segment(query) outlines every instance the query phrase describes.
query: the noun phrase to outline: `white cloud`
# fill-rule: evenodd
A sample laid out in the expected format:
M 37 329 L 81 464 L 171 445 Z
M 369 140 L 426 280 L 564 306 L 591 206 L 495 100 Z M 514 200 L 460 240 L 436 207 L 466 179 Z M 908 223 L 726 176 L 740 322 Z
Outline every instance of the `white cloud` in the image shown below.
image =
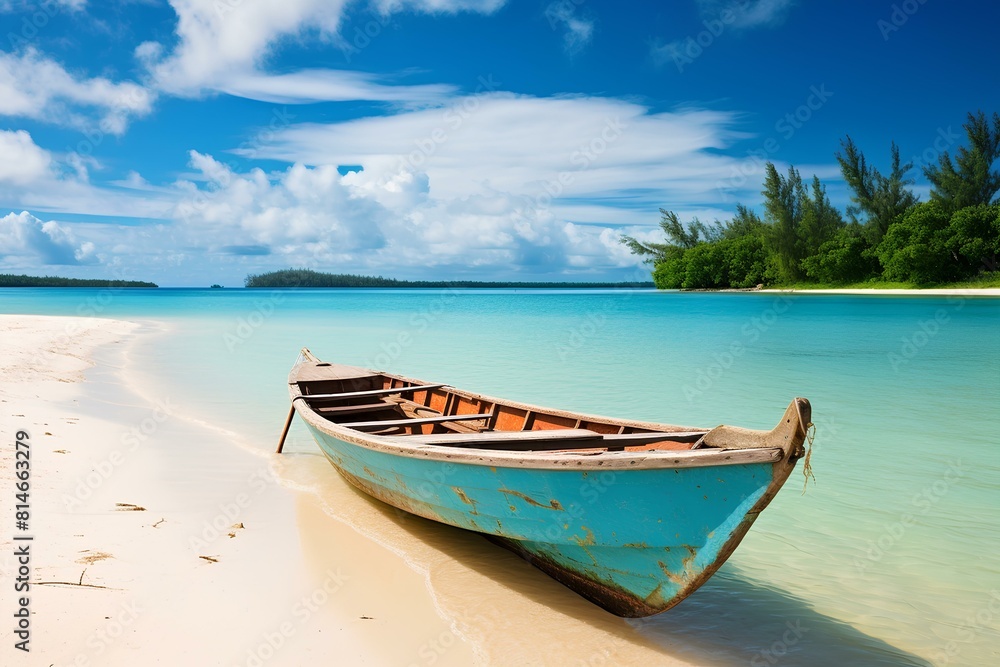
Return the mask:
M 38 10 L 38 4 L 29 0 L 0 0 L 0 13 L 5 13 L 22 12 L 30 9 L 33 10 Z M 53 5 L 59 8 L 65 8 L 74 11 L 79 11 L 84 9 L 87 4 L 87 0 L 50 0 L 49 5 Z M 47 14 L 52 11 L 44 8 Z
M 154 74 L 159 87 L 168 92 L 183 95 L 197 95 L 221 85 L 231 76 L 251 72 L 264 63 L 278 39 L 300 36 L 309 29 L 327 37 L 335 35 L 346 0 L 259 0 L 255 2 L 238 2 L 234 0 L 172 0 L 171 4 L 178 16 L 177 32 L 178 44 L 171 54 L 154 66 Z M 153 47 L 145 46 L 145 55 L 152 55 Z
M 789 10 L 794 6 L 796 0 L 696 0 L 704 20 L 701 24 L 693 27 L 692 32 L 685 37 L 667 42 L 660 39 L 654 40 L 650 47 L 650 54 L 657 67 L 672 61 L 681 73 L 718 39 L 729 32 L 776 26 L 784 22 Z
M 28 132 L 23 130 L 13 131 L 0 130 L 0 187 L 4 184 L 20 186 L 44 177 L 49 171 L 52 160 L 50 153 L 36 145 Z
M 148 217 L 166 219 L 169 215 L 171 203 L 178 197 L 176 191 L 138 186 L 134 176 L 112 188 L 98 187 L 89 183 L 89 170 L 102 168 L 97 160 L 74 153 L 62 156 L 56 155 L 36 144 L 29 133 L 23 130 L 12 131 L 0 130 L 0 201 L 6 207 L 18 207 L 38 211 L 61 212 L 107 216 Z
M 54 221 L 43 222 L 25 210 L 18 214 L 10 213 L 0 219 L 0 263 L 6 266 L 21 266 L 39 263 L 47 265 L 68 265 L 96 263 L 97 259 L 94 244 L 90 242 L 79 242 L 70 229 Z
M 55 61 L 42 55 L 36 49 L 30 48 L 18 55 L 0 51 L 0 115 L 24 117 L 82 129 L 98 126 L 102 133 L 118 135 L 123 133 L 130 118 L 147 114 L 151 109 L 154 97 L 150 91 L 140 85 L 129 82 L 115 83 L 103 77 L 90 78 L 76 77 Z M 83 110 L 88 110 L 97 115 L 97 120 Z
M 281 45 L 292 41 L 314 38 L 336 42 L 344 8 L 350 0 L 258 0 L 252 3 L 234 0 L 172 0 L 171 4 L 178 16 L 176 48 L 164 56 L 162 45 L 152 42 L 143 43 L 136 49 L 136 57 L 150 69 L 159 88 L 175 95 L 194 97 L 215 91 L 266 101 L 289 103 L 354 100 L 422 102 L 438 98 L 452 89 L 446 86 L 391 86 L 381 82 L 373 75 L 334 70 L 310 70 L 288 74 L 265 74 L 267 61 Z M 503 4 L 503 0 L 380 0 L 375 6 L 385 14 L 407 10 L 434 13 L 452 13 L 460 11 L 492 12 Z
M 794 5 L 797 0 L 697 0 L 701 10 L 706 17 L 717 18 L 727 11 L 732 12 L 735 18 L 733 22 L 734 27 L 747 29 L 751 28 L 773 26 L 782 23 L 786 17 L 788 12 Z
M 376 0 L 372 3 L 384 14 L 393 13 L 409 9 L 410 10 L 428 13 L 446 13 L 473 12 L 489 14 L 494 12 L 505 4 L 506 0 Z
M 573 219 L 577 222 L 617 224 L 615 211 L 639 208 L 655 211 L 657 206 L 713 198 L 716 185 L 738 161 L 717 153 L 739 136 L 729 128 L 735 122 L 735 114 L 698 110 L 652 113 L 642 105 L 615 99 L 582 97 L 536 98 L 497 93 L 460 98 L 446 108 L 427 109 L 326 125 L 300 124 L 277 130 L 271 142 L 255 148 L 255 156 L 314 165 L 328 164 L 363 165 L 367 174 L 394 173 L 405 169 L 427 173 L 431 197 L 442 200 L 499 193 L 522 198 L 529 207 L 553 198 L 556 210 L 562 202 L 605 204 L 614 199 L 604 218 Z
M 718 153 L 735 138 L 733 114 L 695 110 L 655 113 L 640 105 L 610 98 L 535 98 L 502 94 L 488 94 L 459 99 L 450 107 L 418 110 L 327 125 L 305 124 L 278 129 L 270 142 L 254 148 L 255 156 L 289 161 L 288 170 L 267 174 L 257 168 L 240 174 L 207 154 L 190 153 L 196 175 L 180 185 L 185 197 L 175 210 L 180 235 L 219 252 L 249 255 L 270 254 L 272 265 L 336 266 L 359 271 L 380 271 L 393 266 L 396 274 L 429 269 L 448 274 L 474 267 L 485 275 L 579 275 L 617 270 L 639 263 L 618 240 L 622 227 L 655 228 L 660 205 L 709 218 L 726 214 L 702 205 L 736 160 Z M 340 174 L 337 165 L 362 165 L 364 170 Z
M 563 31 L 563 42 L 565 50 L 572 55 L 581 51 L 592 39 L 594 28 L 594 22 L 577 15 L 577 4 L 571 0 L 556 0 L 546 7 L 544 14 L 553 30 Z
M 455 91 L 455 87 L 444 85 L 393 86 L 379 83 L 376 76 L 367 73 L 333 70 L 303 70 L 289 74 L 269 75 L 256 72 L 231 76 L 225 82 L 218 85 L 218 90 L 236 96 L 262 101 L 284 104 L 296 104 L 326 101 L 348 101 L 355 100 L 428 103 L 442 100 Z
M 507 193 L 487 193 L 447 200 L 429 199 L 427 175 L 404 167 L 341 174 L 332 164 L 311 168 L 296 163 L 283 172 L 267 174 L 257 169 L 238 174 L 211 157 L 192 151 L 190 165 L 200 173 L 201 185 L 192 180 L 182 184 L 187 196 L 176 208 L 179 236 L 220 253 L 275 256 L 273 263 L 385 272 L 385 267 L 394 267 L 393 273 L 440 269 L 465 271 L 472 267 L 506 275 L 529 274 L 555 274 L 565 271 L 596 271 L 635 264 L 631 257 L 619 257 L 617 237 L 610 229 L 575 225 L 564 221 L 547 209 L 527 207 L 521 198 Z M 232 246 L 232 239 L 240 239 L 239 246 Z

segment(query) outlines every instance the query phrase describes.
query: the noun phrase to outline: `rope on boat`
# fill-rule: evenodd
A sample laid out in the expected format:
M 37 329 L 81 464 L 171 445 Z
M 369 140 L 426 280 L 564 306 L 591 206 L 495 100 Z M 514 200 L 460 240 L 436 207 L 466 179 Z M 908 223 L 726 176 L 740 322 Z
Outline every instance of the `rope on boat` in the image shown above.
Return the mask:
M 813 446 L 817 428 L 815 424 L 811 422 L 806 425 L 806 439 L 807 443 L 802 444 L 805 452 L 805 456 L 803 462 L 803 471 L 805 478 L 802 495 L 805 494 L 810 478 L 815 482 L 816 478 L 811 466 L 810 458 L 813 451 Z

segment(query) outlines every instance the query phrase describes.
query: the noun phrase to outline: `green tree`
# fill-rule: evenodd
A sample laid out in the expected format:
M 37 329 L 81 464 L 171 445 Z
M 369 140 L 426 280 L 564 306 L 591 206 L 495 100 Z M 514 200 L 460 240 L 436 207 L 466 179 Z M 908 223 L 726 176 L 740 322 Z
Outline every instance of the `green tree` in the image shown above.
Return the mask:
M 853 206 L 848 208 L 848 214 L 856 221 L 858 212 L 864 214 L 872 242 L 879 242 L 894 220 L 919 202 L 919 198 L 908 188 L 914 181 L 906 175 L 912 168 L 912 163 L 901 163 L 899 148 L 895 143 L 891 143 L 891 171 L 886 177 L 875 168 L 867 164 L 865 156 L 857 147 L 849 134 L 841 143 L 842 151 L 836 154 L 844 178 L 852 192 Z
M 763 233 L 759 231 L 734 238 L 726 239 L 720 242 L 727 273 L 729 286 L 739 288 L 748 288 L 769 282 L 768 277 L 773 270 Z
M 814 176 L 811 188 L 811 195 L 805 195 L 802 208 L 803 212 L 801 221 L 797 230 L 801 245 L 799 252 L 801 256 L 807 257 L 816 253 L 822 244 L 830 240 L 845 225 L 840 213 L 830 202 L 825 189 L 818 177 Z
M 805 192 L 799 172 L 793 167 L 789 167 L 788 176 L 784 177 L 778 173 L 773 163 L 767 162 L 765 169 L 764 195 L 765 220 L 770 227 L 766 236 L 769 249 L 774 254 L 779 277 L 785 281 L 793 282 L 801 278 L 800 264 L 802 257 L 799 230 L 803 215 L 803 208 L 806 198 Z
M 683 288 L 687 270 L 686 253 L 685 249 L 675 246 L 667 252 L 666 256 L 657 263 L 653 272 L 653 282 L 658 289 L 678 289 Z
M 924 169 L 924 174 L 932 184 L 931 199 L 941 205 L 945 211 L 952 213 L 966 207 L 989 204 L 1000 189 L 1000 173 L 993 168 L 1000 155 L 1000 114 L 994 112 L 990 119 L 981 110 L 975 114 L 970 113 L 964 126 L 970 147 L 959 147 L 954 160 L 946 150 L 941 156 L 937 165 L 930 165 Z
M 986 205 L 964 207 L 952 215 L 948 229 L 949 234 L 946 246 L 954 259 L 961 264 L 962 273 L 967 277 L 972 277 L 983 271 L 996 271 L 998 259 L 1000 255 L 1000 204 Z
M 644 242 L 627 235 L 620 236 L 620 242 L 628 246 L 634 254 L 646 257 L 645 262 L 654 264 L 665 260 L 669 249 L 673 247 L 678 247 L 686 249 L 692 248 L 704 241 L 710 241 L 717 240 L 721 234 L 719 227 L 706 225 L 695 218 L 686 227 L 679 219 L 676 213 L 660 208 L 661 218 L 659 225 L 666 237 L 666 243 Z
M 735 239 L 750 235 L 762 235 L 765 229 L 765 225 L 761 219 L 753 210 L 742 204 L 738 203 L 736 206 L 736 212 L 731 220 L 725 223 L 717 224 L 720 230 L 721 237 L 725 239 Z
M 803 260 L 802 265 L 807 276 L 814 280 L 825 283 L 834 283 L 857 282 L 878 276 L 881 271 L 878 259 L 874 255 L 862 227 L 856 222 L 839 230 L 834 237 L 821 245 L 817 253 Z
M 716 288 L 729 286 L 724 254 L 720 242 L 713 243 L 701 243 L 685 252 L 685 261 L 686 267 L 683 287 L 690 289 L 707 288 Z
M 962 275 L 948 247 L 948 241 L 952 235 L 949 230 L 950 218 L 942 203 L 934 201 L 920 204 L 912 209 L 890 226 L 885 236 L 875 250 L 883 267 L 883 276 L 889 281 L 903 281 L 926 284 L 958 280 Z

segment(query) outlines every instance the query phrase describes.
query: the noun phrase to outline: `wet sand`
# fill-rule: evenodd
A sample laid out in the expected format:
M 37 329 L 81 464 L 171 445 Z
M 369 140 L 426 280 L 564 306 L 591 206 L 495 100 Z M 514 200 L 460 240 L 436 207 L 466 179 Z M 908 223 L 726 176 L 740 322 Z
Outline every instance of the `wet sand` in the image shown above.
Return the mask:
M 0 316 L 0 492 L 14 496 L 14 443 L 18 430 L 30 435 L 31 479 L 29 530 L 18 535 L 31 535 L 30 654 L 15 650 L 11 623 L 0 626 L 1 664 L 82 665 L 190 664 L 197 665 L 523 665 L 692 664 L 676 656 L 690 653 L 690 647 L 656 645 L 634 626 L 593 606 L 511 554 L 472 534 L 401 513 L 354 490 L 333 472 L 301 427 L 294 427 L 284 456 L 269 453 L 278 430 L 250 440 L 179 414 L 169 395 L 130 384 L 128 344 L 152 326 L 87 318 Z M 0 525 L 0 567 L 7 582 L 18 570 L 14 555 L 14 517 L 5 498 Z M 5 614 L 15 606 L 9 588 L 2 593 Z

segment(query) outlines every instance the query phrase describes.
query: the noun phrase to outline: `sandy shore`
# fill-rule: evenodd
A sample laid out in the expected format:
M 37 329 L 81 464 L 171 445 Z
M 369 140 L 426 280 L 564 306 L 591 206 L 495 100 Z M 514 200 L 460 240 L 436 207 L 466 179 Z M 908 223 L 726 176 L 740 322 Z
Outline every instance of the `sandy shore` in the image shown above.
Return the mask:
M 952 288 L 938 289 L 934 288 L 922 289 L 877 289 L 864 288 L 860 289 L 770 289 L 754 290 L 759 292 L 772 293 L 824 294 L 871 295 L 904 296 L 976 296 L 995 297 L 1000 296 L 1000 288 L 956 289 Z
M 10 620 L 0 625 L 0 664 L 9 665 L 339 665 L 563 665 L 634 664 L 685 665 L 694 648 L 655 638 L 589 604 L 508 553 L 473 535 L 412 517 L 371 501 L 345 484 L 296 429 L 283 457 L 268 452 L 274 433 L 249 446 L 234 444 L 236 436 L 178 413 L 172 400 L 154 387 L 129 385 L 129 342 L 144 334 L 140 325 L 110 320 L 0 315 L 0 490 L 5 496 L 0 524 L 2 581 L 11 582 L 19 570 L 14 548 L 30 543 L 30 589 L 24 593 L 30 612 L 30 654 L 17 650 Z M 19 431 L 30 445 L 30 515 L 28 531 L 17 531 L 9 500 L 15 495 L 15 444 Z M 8 619 L 21 606 L 5 582 L 2 611 Z

